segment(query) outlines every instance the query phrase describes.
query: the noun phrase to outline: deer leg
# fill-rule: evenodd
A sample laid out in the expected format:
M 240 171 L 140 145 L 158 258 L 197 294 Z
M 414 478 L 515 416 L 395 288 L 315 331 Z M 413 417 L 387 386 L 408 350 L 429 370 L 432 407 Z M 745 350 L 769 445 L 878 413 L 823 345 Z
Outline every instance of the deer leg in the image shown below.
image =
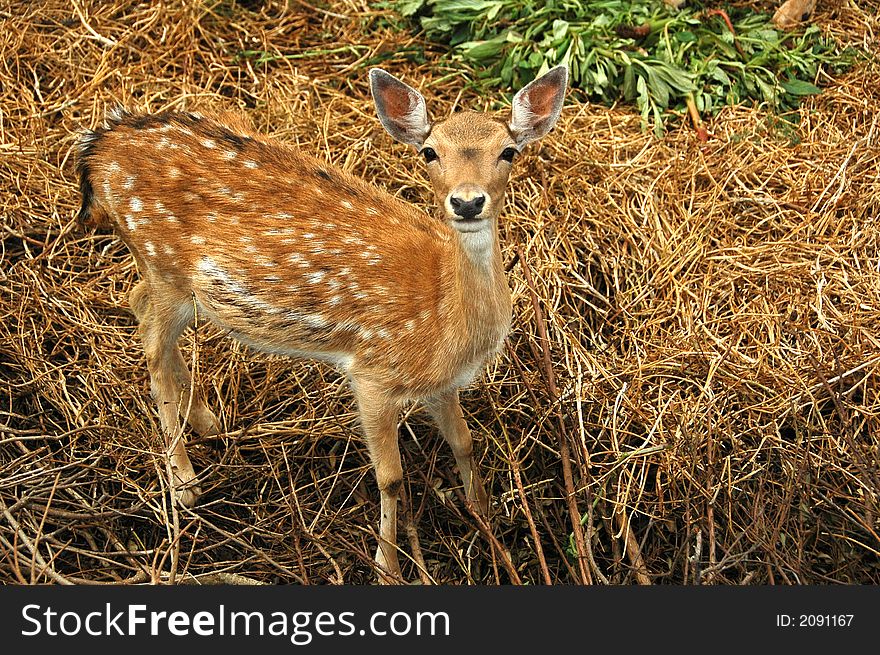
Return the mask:
M 457 463 L 466 496 L 484 516 L 488 513 L 489 501 L 472 455 L 472 438 L 468 427 L 463 417 L 462 409 L 460 405 L 458 391 L 454 390 L 425 400 L 427 409 L 437 424 L 444 438 L 450 446 Z
M 185 442 L 179 422 L 179 412 L 185 411 L 189 398 L 181 382 L 181 366 L 185 367 L 176 340 L 193 319 L 193 312 L 188 299 L 174 299 L 170 293 L 165 296 L 171 302 L 160 304 L 150 297 L 150 287 L 141 282 L 132 293 L 132 307 L 139 319 L 139 332 L 144 348 L 151 381 L 151 391 L 158 407 L 160 422 L 164 433 L 168 455 L 176 489 L 176 500 L 185 506 L 193 506 L 202 491 L 196 482 L 196 474 L 186 451 Z M 189 376 L 185 375 L 186 383 L 189 384 Z
M 380 492 L 381 516 L 379 530 L 379 544 L 375 558 L 381 572 L 380 583 L 398 583 L 402 577 L 397 556 L 397 506 L 403 475 L 398 443 L 397 422 L 399 414 L 399 404 L 388 399 L 382 392 L 367 384 L 354 384 L 361 422 Z
M 171 351 L 173 369 L 181 390 L 180 394 L 179 411 L 193 429 L 203 437 L 220 433 L 220 425 L 216 416 L 205 404 L 197 390 L 193 388 L 191 374 L 177 346 L 175 338 L 175 344 Z M 146 280 L 142 280 L 129 294 L 129 304 L 138 321 L 142 322 L 144 317 L 151 311 L 150 286 Z

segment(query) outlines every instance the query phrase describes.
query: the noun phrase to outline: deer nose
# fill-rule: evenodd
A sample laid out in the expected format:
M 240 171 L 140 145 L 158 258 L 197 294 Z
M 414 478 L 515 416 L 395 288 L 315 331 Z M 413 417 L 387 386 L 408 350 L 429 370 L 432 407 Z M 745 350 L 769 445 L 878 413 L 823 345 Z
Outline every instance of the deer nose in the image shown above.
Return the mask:
M 450 204 L 455 214 L 465 219 L 472 219 L 482 212 L 485 202 L 485 195 L 478 195 L 470 199 L 465 200 L 457 196 L 450 197 Z

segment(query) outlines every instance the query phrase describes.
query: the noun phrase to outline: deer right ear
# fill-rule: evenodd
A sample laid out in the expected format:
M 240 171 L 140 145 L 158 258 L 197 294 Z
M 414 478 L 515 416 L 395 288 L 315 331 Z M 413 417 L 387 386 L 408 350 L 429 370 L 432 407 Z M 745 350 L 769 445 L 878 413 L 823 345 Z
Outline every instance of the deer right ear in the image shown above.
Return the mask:
M 372 93 L 380 121 L 390 135 L 399 141 L 421 148 L 430 131 L 431 126 L 428 119 L 425 101 L 421 94 L 382 69 L 374 68 L 369 73 Z

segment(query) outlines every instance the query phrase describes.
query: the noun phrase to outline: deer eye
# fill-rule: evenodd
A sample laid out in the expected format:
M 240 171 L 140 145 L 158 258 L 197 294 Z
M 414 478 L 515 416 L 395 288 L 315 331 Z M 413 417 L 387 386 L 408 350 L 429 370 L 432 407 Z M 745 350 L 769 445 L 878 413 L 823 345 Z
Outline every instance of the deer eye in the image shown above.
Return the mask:
M 426 147 L 421 150 L 421 154 L 422 154 L 426 162 L 429 163 L 437 160 L 438 156 L 436 152 L 432 147 Z
M 508 162 L 512 162 L 517 153 L 516 149 L 512 147 L 507 147 L 501 152 L 500 159 Z

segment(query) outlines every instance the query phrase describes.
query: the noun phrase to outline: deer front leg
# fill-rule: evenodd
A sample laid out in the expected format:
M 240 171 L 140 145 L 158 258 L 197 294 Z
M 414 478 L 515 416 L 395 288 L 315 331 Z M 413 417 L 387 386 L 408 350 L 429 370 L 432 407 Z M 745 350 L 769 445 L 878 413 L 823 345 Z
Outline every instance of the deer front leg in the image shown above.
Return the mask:
M 380 570 L 380 583 L 392 584 L 402 581 L 397 552 L 397 506 L 403 475 L 398 443 L 397 424 L 399 413 L 399 404 L 390 400 L 377 386 L 357 381 L 354 386 L 363 430 L 380 492 L 380 510 L 379 543 L 375 558 Z
M 488 513 L 489 500 L 472 455 L 472 437 L 465 421 L 459 399 L 458 391 L 454 390 L 425 400 L 426 407 L 438 426 L 442 435 L 451 447 L 459 469 L 466 496 L 485 517 Z
M 151 391 L 157 405 L 176 491 L 175 500 L 188 507 L 193 507 L 201 493 L 193 466 L 187 453 L 179 419 L 182 399 L 189 403 L 189 398 L 180 381 L 180 365 L 185 367 L 176 341 L 191 319 L 182 302 L 175 305 L 159 305 L 148 298 L 149 287 L 143 281 L 133 292 L 132 305 L 139 322 L 138 330 L 144 347 L 151 384 Z
M 199 435 L 204 436 L 214 435 L 220 433 L 220 423 L 216 416 L 206 405 L 198 392 L 192 385 L 192 376 L 174 339 L 175 345 L 169 351 L 170 363 L 173 369 L 177 384 L 181 390 L 178 403 L 179 412 Z M 139 323 L 149 318 L 154 312 L 150 297 L 150 285 L 146 280 L 142 280 L 129 294 L 129 304 Z M 179 320 L 179 317 L 172 317 L 172 320 Z M 187 320 L 185 325 L 190 324 Z

